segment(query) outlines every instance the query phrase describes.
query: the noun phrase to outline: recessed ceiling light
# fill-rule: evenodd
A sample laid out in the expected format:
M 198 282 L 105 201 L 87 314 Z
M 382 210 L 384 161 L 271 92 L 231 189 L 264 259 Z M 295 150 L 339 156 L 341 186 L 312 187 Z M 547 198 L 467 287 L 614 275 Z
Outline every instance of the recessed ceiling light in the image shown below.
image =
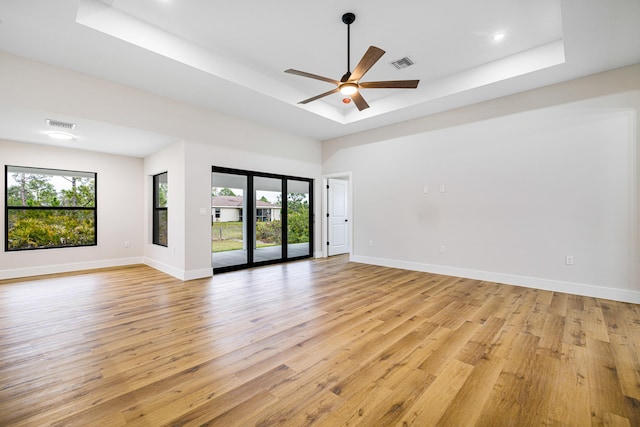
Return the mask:
M 76 137 L 72 134 L 64 132 L 52 131 L 48 132 L 46 132 L 47 135 L 52 138 L 60 140 L 72 140 Z
M 493 37 L 494 42 L 495 41 L 499 41 L 505 38 L 505 34 L 501 32 L 499 33 L 495 33 Z

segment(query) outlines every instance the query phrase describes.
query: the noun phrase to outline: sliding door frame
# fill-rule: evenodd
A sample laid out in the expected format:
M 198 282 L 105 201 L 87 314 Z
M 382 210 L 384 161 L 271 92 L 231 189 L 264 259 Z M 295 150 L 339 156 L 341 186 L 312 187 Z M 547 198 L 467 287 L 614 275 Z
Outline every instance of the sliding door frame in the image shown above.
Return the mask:
M 247 213 L 244 217 L 245 235 L 247 250 L 247 262 L 243 264 L 213 268 L 213 274 L 271 264 L 287 262 L 312 257 L 314 248 L 314 214 L 313 179 L 263 172 L 243 170 L 216 166 L 212 166 L 212 173 L 221 173 L 239 175 L 247 177 L 247 195 L 244 195 Z M 255 231 L 256 225 L 256 207 L 254 179 L 257 177 L 279 179 L 281 183 L 280 189 L 282 194 L 281 199 L 282 204 L 281 211 L 281 257 L 276 259 L 254 262 L 254 246 L 256 235 Z M 309 183 L 309 249 L 308 254 L 299 256 L 289 257 L 288 244 L 288 180 L 299 181 Z

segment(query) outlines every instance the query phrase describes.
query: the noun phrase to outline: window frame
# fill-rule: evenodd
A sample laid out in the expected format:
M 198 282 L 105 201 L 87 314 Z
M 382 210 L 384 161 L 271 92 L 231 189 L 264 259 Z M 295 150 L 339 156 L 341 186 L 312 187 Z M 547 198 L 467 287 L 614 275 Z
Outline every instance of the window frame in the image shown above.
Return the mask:
M 271 221 L 271 217 L 270 210 L 269 208 L 265 208 L 259 207 L 261 208 L 256 208 L 256 221 L 259 222 L 267 222 Z
M 5 197 L 5 219 L 4 223 L 5 231 L 4 248 L 5 252 L 16 252 L 28 250 L 71 248 L 97 246 L 98 242 L 98 234 L 97 229 L 98 219 L 97 215 L 98 209 L 98 176 L 97 172 L 93 172 L 63 169 L 10 165 L 5 165 L 5 183 L 4 187 Z M 64 243 L 53 245 L 15 248 L 10 247 L 10 213 L 13 211 L 30 211 L 35 212 L 40 211 L 45 212 L 64 211 L 68 212 L 81 211 L 85 211 L 92 212 L 93 232 L 93 239 L 91 243 L 71 244 Z M 9 174 L 20 172 L 53 177 L 79 177 L 93 179 L 93 206 L 52 206 L 48 205 L 38 206 L 9 205 Z
M 159 184 L 161 183 L 160 178 L 165 175 L 164 183 L 167 185 L 167 196 L 168 194 L 168 170 L 152 176 L 152 191 L 153 195 L 152 218 L 152 244 L 165 247 L 168 247 L 168 199 L 165 206 L 159 206 L 159 198 L 158 196 L 160 187 Z M 166 240 L 162 243 L 160 234 L 161 226 L 161 217 L 164 217 L 164 225 L 166 232 Z

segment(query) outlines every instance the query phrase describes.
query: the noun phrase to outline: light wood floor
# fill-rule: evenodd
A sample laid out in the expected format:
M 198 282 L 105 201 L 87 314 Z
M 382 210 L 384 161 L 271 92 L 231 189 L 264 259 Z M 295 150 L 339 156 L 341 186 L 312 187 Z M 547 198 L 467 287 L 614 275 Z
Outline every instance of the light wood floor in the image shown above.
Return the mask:
M 565 426 L 640 426 L 640 306 L 636 305 L 464 279 L 350 263 L 341 257 L 322 260 L 310 260 L 219 275 L 211 279 L 181 282 L 145 266 L 123 268 L 0 282 L 0 426 L 121 426 L 203 425 L 212 426 L 341 426 L 433 426 Z

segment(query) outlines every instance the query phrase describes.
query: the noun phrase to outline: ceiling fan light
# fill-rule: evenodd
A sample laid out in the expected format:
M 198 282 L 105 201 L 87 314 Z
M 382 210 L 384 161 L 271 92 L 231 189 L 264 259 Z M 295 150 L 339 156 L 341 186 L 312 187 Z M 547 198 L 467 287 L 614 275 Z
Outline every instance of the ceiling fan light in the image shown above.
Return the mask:
M 347 83 L 340 85 L 340 91 L 342 95 L 349 96 L 354 94 L 357 92 L 358 88 L 357 84 L 353 83 Z

